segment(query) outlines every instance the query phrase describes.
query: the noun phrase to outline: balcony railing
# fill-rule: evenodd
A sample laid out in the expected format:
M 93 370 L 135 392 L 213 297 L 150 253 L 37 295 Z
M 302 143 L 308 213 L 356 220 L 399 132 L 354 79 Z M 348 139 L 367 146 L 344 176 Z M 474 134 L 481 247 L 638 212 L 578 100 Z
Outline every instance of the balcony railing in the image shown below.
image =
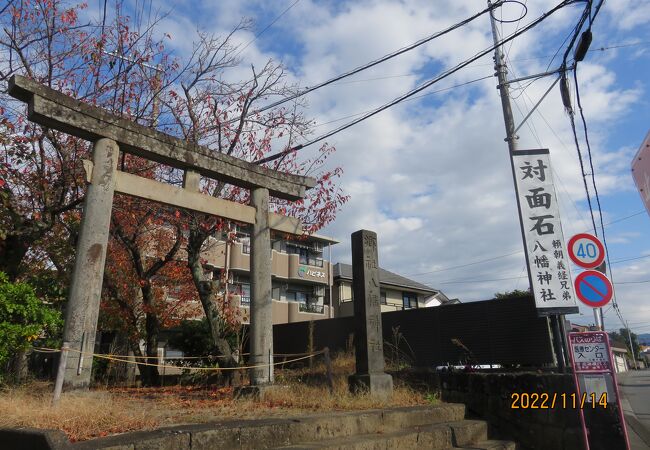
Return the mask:
M 299 303 L 299 311 L 302 312 L 310 313 L 323 314 L 324 312 L 324 305 L 315 304 Z

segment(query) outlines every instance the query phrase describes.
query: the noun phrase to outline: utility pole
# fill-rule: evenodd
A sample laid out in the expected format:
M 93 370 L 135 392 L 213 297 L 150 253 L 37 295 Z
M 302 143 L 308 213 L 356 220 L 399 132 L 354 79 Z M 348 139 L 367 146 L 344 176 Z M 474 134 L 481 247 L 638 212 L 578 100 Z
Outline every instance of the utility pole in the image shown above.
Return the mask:
M 518 137 L 515 132 L 515 124 L 510 101 L 509 90 L 509 84 L 507 74 L 507 69 L 504 56 L 500 46 L 498 46 L 499 40 L 494 16 L 492 11 L 490 11 L 490 19 L 495 51 L 494 62 L 502 106 L 506 135 L 505 139 L 508 145 L 515 192 L 519 211 L 521 211 L 519 204 L 519 194 L 517 185 L 516 174 L 512 154 L 518 149 L 517 144 Z M 550 315 L 552 339 L 556 356 L 558 367 L 561 372 L 565 371 L 568 352 L 564 347 L 560 323 L 564 321 L 564 316 L 559 314 Z M 528 258 L 528 252 L 526 248 L 524 250 L 530 286 L 533 286 Z M 525 231 L 523 227 L 523 223 L 520 221 L 522 240 L 525 246 Z M 487 0 L 488 7 L 492 7 L 491 1 Z
M 634 351 L 633 342 L 631 337 L 631 333 L 629 325 L 629 321 L 626 321 L 626 325 L 629 343 L 630 345 L 630 349 L 635 369 L 638 369 L 635 352 Z

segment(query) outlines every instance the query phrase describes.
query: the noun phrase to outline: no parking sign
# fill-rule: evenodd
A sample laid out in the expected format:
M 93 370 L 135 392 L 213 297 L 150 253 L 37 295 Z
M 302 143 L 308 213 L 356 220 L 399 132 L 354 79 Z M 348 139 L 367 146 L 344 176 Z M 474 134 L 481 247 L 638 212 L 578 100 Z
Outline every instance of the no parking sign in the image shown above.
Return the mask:
M 606 275 L 594 270 L 586 270 L 578 275 L 575 280 L 574 284 L 576 295 L 584 304 L 590 307 L 595 308 L 601 307 L 605 305 L 612 299 L 613 293 L 613 287 L 611 282 Z

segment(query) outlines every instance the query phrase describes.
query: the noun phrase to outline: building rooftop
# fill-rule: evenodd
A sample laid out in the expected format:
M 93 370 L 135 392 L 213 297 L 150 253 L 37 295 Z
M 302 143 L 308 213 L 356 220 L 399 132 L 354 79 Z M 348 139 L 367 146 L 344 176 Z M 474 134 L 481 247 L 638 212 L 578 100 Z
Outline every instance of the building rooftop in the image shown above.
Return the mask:
M 438 290 L 430 287 L 418 282 L 386 270 L 382 268 L 379 268 L 379 281 L 384 284 L 416 290 L 429 294 L 434 294 L 438 292 Z M 341 263 L 334 264 L 333 277 L 335 279 L 340 278 L 349 280 L 353 280 L 352 273 L 352 265 Z

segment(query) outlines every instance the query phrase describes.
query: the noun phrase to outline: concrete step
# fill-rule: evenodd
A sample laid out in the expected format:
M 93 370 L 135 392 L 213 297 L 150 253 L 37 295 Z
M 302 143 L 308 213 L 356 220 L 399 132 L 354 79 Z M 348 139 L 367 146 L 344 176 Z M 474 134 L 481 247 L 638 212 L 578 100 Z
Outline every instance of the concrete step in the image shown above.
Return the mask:
M 431 426 L 444 423 L 462 421 L 465 416 L 465 405 L 445 403 L 433 406 L 410 407 L 308 415 L 292 418 L 279 418 L 255 420 L 242 420 L 166 427 L 150 432 L 136 432 L 85 441 L 71 446 L 76 450 L 95 450 L 99 449 L 126 450 L 148 445 L 152 448 L 161 448 L 159 442 L 175 442 L 168 448 L 197 450 L 219 448 L 236 448 L 242 450 L 253 450 L 279 447 L 304 442 L 316 442 L 322 440 L 340 438 L 344 441 L 352 436 L 377 434 L 381 436 L 418 426 Z M 451 433 L 450 425 L 443 428 Z
M 443 404 L 434 406 L 394 408 L 382 410 L 373 410 L 358 412 L 344 412 L 307 416 L 297 419 L 285 419 L 280 423 L 269 424 L 268 428 L 253 425 L 249 428 L 244 426 L 240 430 L 240 449 L 249 449 L 272 448 L 282 445 L 289 445 L 302 442 L 317 442 L 325 439 L 344 438 L 361 435 L 371 435 L 375 433 L 387 434 L 400 431 L 406 428 L 417 426 L 428 426 L 443 423 L 461 421 L 465 418 L 465 406 L 461 404 Z M 269 447 L 259 447 L 263 444 L 270 443 Z M 263 435 L 268 435 L 268 439 L 259 439 Z
M 280 449 L 303 450 L 310 449 L 333 450 L 380 450 L 423 449 L 448 449 L 455 445 L 467 445 L 487 439 L 487 425 L 484 421 L 463 420 L 452 422 L 428 425 L 413 426 L 389 432 L 379 432 L 326 439 L 315 440 L 276 448 Z
M 452 447 L 447 450 L 519 450 L 517 444 L 511 441 L 501 440 L 485 440 L 473 444 L 460 447 Z

